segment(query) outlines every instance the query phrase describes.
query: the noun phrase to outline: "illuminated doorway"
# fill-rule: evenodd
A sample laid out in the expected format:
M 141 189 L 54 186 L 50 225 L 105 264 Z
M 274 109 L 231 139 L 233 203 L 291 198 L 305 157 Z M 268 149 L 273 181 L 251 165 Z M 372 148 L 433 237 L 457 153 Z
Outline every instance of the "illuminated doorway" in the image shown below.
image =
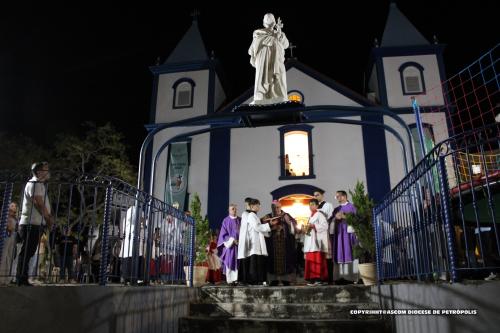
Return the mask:
M 301 228 L 303 224 L 307 223 L 310 216 L 309 202 L 313 197 L 313 193 L 317 191 L 322 191 L 322 189 L 312 185 L 306 184 L 289 184 L 276 189 L 270 193 L 273 200 L 278 200 L 281 204 L 282 210 L 290 214 L 298 223 Z
M 279 199 L 283 211 L 291 215 L 297 222 L 299 230 L 303 225 L 307 223 L 310 216 L 309 202 L 314 196 L 303 194 L 293 194 Z

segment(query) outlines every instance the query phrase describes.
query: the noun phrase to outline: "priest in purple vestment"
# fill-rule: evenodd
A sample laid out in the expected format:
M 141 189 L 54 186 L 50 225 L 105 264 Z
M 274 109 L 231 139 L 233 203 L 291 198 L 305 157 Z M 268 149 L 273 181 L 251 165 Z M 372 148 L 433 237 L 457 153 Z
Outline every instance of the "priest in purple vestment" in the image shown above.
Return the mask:
M 223 264 L 223 271 L 226 276 L 227 283 L 233 285 L 237 284 L 238 278 L 238 262 L 237 258 L 238 252 L 238 245 L 240 224 L 241 220 L 237 215 L 237 206 L 234 204 L 230 204 L 228 210 L 229 214 L 223 221 L 220 231 L 217 245 L 219 256 Z
M 355 206 L 347 200 L 347 193 L 342 190 L 336 192 L 336 198 L 340 205 L 335 208 L 332 214 L 334 218 L 334 232 L 331 238 L 333 263 L 334 263 L 333 274 L 334 280 L 338 282 L 340 281 L 355 282 L 358 280 L 357 275 L 357 267 L 355 267 L 352 249 L 356 245 L 358 241 L 353 228 L 347 224 L 346 218 L 346 214 L 355 214 L 356 210 Z

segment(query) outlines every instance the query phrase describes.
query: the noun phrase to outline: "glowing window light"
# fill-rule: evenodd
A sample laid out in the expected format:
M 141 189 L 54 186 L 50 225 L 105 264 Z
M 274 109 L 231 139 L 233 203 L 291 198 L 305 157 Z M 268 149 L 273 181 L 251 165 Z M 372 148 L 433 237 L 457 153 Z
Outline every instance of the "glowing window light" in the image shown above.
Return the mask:
M 288 168 L 287 173 L 291 176 L 309 176 L 309 152 L 308 133 L 304 131 L 292 131 L 285 133 L 284 137 L 285 147 L 285 156 L 288 156 L 288 161 L 287 166 Z
M 288 96 L 288 100 L 290 101 L 302 103 L 302 96 L 300 94 L 296 93 L 290 93 Z
M 481 174 L 481 165 L 477 165 L 473 164 L 472 167 L 472 172 L 475 176 L 477 174 Z

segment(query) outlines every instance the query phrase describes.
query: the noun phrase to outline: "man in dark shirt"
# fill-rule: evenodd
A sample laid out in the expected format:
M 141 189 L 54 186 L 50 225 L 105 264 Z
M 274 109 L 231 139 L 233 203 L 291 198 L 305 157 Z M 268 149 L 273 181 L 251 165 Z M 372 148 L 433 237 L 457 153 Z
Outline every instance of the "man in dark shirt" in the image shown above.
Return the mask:
M 62 282 L 65 278 L 65 274 L 66 268 L 68 271 L 68 280 L 70 281 L 73 277 L 73 258 L 76 253 L 77 241 L 71 234 L 71 230 L 65 226 L 63 229 L 63 233 L 59 235 L 57 242 L 60 261 L 60 279 Z

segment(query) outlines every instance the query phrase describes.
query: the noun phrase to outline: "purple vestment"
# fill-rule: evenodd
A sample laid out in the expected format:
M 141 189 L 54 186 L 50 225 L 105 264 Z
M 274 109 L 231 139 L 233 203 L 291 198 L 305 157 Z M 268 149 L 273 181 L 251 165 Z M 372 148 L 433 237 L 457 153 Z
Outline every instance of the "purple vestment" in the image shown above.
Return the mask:
M 357 244 L 357 238 L 355 234 L 347 232 L 348 227 L 347 223 L 345 219 L 339 220 L 335 220 L 335 231 L 333 236 L 332 234 L 332 239 L 333 259 L 334 263 L 349 263 L 353 261 L 352 247 Z M 356 209 L 352 203 L 348 202 L 348 203 L 344 205 L 340 205 L 334 209 L 333 214 L 333 218 L 338 212 L 342 212 L 346 214 L 352 214 L 356 213 Z
M 237 241 L 239 240 L 239 232 L 241 219 L 238 217 L 234 219 L 229 216 L 227 216 L 223 221 L 220 231 L 217 246 L 220 259 L 224 263 L 223 268 L 223 272 L 226 273 L 226 267 L 233 271 L 237 270 L 238 266 L 237 256 L 238 254 L 238 246 L 234 245 L 229 248 L 224 247 L 224 242 L 228 241 L 231 237 Z

